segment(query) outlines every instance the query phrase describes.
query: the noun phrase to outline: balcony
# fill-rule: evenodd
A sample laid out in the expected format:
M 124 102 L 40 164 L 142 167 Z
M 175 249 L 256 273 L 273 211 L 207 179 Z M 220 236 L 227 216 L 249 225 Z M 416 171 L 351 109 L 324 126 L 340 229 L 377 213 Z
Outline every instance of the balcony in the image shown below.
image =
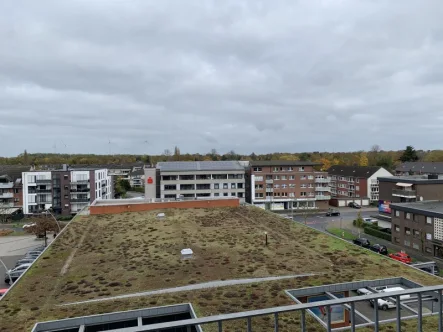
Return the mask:
M 69 190 L 71 191 L 71 194 L 82 193 L 86 193 L 84 192 L 89 193 L 90 191 L 90 189 L 88 188 L 84 189 L 73 189 Z
M 0 198 L 5 198 L 3 199 L 9 198 L 13 198 L 13 193 L 6 192 L 4 193 L 0 193 Z
M 317 191 L 321 191 L 330 192 L 331 190 L 331 188 L 327 186 L 323 186 L 325 187 L 315 187 L 316 192 Z
M 50 193 L 53 191 L 50 189 L 41 189 L 37 188 L 36 191 L 36 193 Z
M 274 192 L 274 189 L 272 188 L 266 188 L 266 192 Z
M 73 198 L 72 197 L 71 202 L 89 202 L 90 200 L 90 198 L 80 197 L 82 198 Z
M 52 182 L 52 180 L 50 179 L 37 179 L 36 178 L 35 183 L 40 184 L 51 184 Z
M 315 178 L 315 183 L 327 183 L 331 182 L 331 178 Z
M 89 183 L 89 179 L 87 180 L 77 180 L 71 181 L 71 184 L 87 184 Z
M 315 195 L 315 199 L 318 200 L 330 200 L 331 198 L 331 196 L 329 195 Z
M 268 180 L 268 178 L 265 183 L 268 184 L 273 184 L 274 180 L 270 179 L 272 180 Z
M 13 182 L 9 182 L 5 183 L 0 183 L 0 189 L 9 189 L 13 188 L 13 184 L 14 186 Z
M 400 197 L 411 198 L 416 198 L 416 191 L 414 190 L 407 190 L 397 189 L 393 189 L 392 192 L 392 196 Z
M 4 203 L 0 202 L 0 208 L 9 208 L 14 207 L 14 203 Z

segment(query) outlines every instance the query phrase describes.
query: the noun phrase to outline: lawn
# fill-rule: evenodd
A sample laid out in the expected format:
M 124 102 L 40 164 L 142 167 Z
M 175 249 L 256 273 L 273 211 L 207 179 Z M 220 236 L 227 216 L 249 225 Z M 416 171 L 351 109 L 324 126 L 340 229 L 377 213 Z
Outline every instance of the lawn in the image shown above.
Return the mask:
M 0 303 L 0 332 L 29 331 L 36 322 L 92 314 L 187 302 L 191 302 L 200 316 L 293 304 L 283 290 L 295 288 L 357 280 L 401 276 L 423 284 L 432 285 L 440 283 L 440 279 L 404 266 L 392 260 L 372 253 L 340 240 L 258 208 L 241 207 L 213 209 L 165 210 L 166 218 L 157 220 L 156 215 L 159 211 L 140 213 L 127 213 L 115 215 L 82 216 L 73 221 L 35 265 Z M 116 295 L 194 284 L 215 280 L 303 274 L 316 272 L 316 276 L 200 290 L 67 306 L 58 305 Z M 298 320 L 297 315 L 286 315 L 281 323 L 280 331 L 289 331 Z M 272 325 L 270 318 L 257 318 L 256 331 L 261 331 Z M 194 259 L 183 260 L 180 256 L 180 250 L 188 247 L 194 250 Z M 226 327 L 225 331 L 238 330 L 244 322 L 233 322 L 232 328 Z M 265 245 L 265 231 L 268 237 L 268 246 Z
M 349 230 L 337 228 L 328 228 L 327 231 L 332 234 L 338 237 L 342 238 L 346 240 L 352 240 L 356 238 L 356 236 L 349 231 Z

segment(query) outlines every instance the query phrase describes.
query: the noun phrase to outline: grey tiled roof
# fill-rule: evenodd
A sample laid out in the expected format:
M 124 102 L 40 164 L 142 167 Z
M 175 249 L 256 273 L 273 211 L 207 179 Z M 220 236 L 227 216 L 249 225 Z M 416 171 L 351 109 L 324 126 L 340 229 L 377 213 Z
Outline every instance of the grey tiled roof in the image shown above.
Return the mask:
M 225 171 L 234 170 L 244 170 L 244 167 L 237 161 L 205 161 L 185 162 L 159 162 L 156 167 L 163 172 L 174 171 L 218 171 L 227 170 Z
M 289 160 L 270 160 L 268 161 L 251 161 L 251 163 L 250 163 L 252 167 L 261 166 L 265 166 L 263 167 L 270 166 L 312 166 L 323 165 L 320 163 L 309 161 L 305 161 L 293 160 L 295 161 Z
M 331 175 L 344 176 L 362 178 L 368 178 L 378 171 L 378 170 L 382 168 L 378 166 L 352 166 L 340 165 L 336 165 L 331 167 L 326 171 Z
M 405 162 L 395 168 L 396 172 L 400 172 L 429 173 L 443 174 L 443 162 Z
M 414 212 L 416 213 L 421 211 L 422 212 L 428 212 L 438 214 L 442 214 L 443 216 L 443 201 L 431 200 L 427 200 L 429 201 L 422 201 L 403 203 L 391 203 L 391 208 L 408 211 Z

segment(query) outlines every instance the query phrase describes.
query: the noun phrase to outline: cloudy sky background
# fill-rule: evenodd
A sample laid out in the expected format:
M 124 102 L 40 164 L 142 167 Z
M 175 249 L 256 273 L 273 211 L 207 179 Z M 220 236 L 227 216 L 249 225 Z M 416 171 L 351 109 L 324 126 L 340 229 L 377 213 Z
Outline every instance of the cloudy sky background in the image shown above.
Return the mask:
M 140 153 L 156 154 L 177 144 L 183 152 L 208 152 L 212 147 L 221 153 L 231 150 L 241 153 L 324 151 L 348 151 L 366 149 L 377 143 L 384 149 L 401 149 L 410 144 L 423 149 L 443 148 L 443 1 L 435 0 L 370 1 L 356 0 L 259 1 L 179 0 L 102 0 L 38 1 L 6 0 L 0 3 L 0 155 L 9 156 L 23 152 L 53 152 L 66 153 Z

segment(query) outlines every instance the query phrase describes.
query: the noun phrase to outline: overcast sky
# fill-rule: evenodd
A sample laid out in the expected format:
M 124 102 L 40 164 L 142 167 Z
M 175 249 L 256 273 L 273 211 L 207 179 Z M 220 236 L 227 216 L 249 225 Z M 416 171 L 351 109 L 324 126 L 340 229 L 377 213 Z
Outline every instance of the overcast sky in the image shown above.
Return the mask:
M 368 149 L 375 143 L 386 149 L 401 149 L 410 144 L 423 149 L 443 148 L 443 0 L 362 1 L 356 0 L 259 1 L 195 0 L 100 0 L 40 1 L 0 0 L 0 155 L 9 156 L 24 152 L 95 153 L 138 153 L 157 154 L 178 144 L 182 152 L 207 152 L 213 148 L 222 153 L 232 150 L 241 153 L 324 151 L 347 151 Z

